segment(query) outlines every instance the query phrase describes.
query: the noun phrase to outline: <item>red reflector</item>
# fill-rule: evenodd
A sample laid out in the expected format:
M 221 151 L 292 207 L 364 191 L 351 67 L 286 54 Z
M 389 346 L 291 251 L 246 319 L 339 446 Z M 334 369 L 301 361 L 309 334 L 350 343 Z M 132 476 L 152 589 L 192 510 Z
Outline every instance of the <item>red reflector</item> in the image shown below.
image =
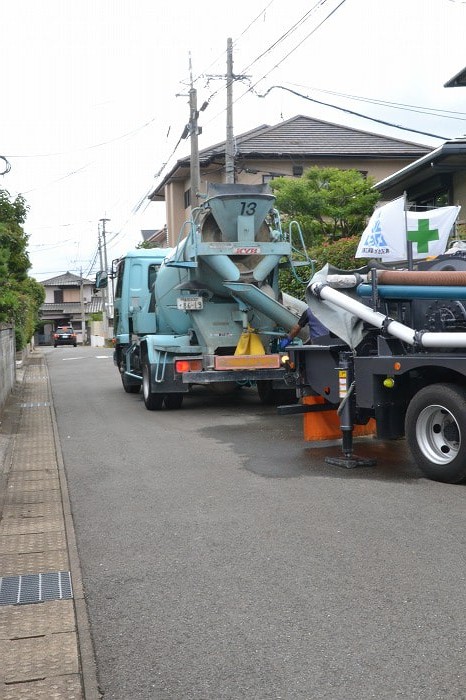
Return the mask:
M 198 359 L 194 360 L 179 360 L 175 361 L 175 371 L 181 373 L 192 371 L 202 371 L 202 361 Z

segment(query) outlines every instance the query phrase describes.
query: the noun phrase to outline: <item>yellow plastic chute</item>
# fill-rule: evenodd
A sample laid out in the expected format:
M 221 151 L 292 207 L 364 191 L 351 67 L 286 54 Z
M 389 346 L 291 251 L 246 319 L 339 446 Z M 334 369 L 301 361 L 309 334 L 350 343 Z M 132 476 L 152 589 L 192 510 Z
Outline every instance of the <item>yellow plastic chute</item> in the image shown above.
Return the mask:
M 242 333 L 238 342 L 234 355 L 265 355 L 265 350 L 258 334 L 248 325 L 247 329 Z

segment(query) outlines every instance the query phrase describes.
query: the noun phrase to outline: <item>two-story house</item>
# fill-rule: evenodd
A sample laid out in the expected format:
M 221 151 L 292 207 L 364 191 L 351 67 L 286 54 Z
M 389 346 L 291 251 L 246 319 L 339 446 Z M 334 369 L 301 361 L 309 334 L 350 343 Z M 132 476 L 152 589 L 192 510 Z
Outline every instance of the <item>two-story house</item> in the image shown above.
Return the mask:
M 411 142 L 383 136 L 315 119 L 301 114 L 274 126 L 262 125 L 235 138 L 235 181 L 242 184 L 254 184 L 265 183 L 278 176 L 300 177 L 305 169 L 314 166 L 356 169 L 378 181 L 388 176 L 430 152 L 430 147 Z M 184 222 L 189 218 L 191 210 L 190 193 L 190 158 L 186 157 L 177 162 L 148 197 L 153 201 L 166 201 L 166 246 L 176 245 Z M 225 141 L 200 151 L 199 155 L 201 180 L 200 191 L 206 193 L 208 182 L 225 182 Z M 156 240 L 164 243 L 164 232 L 159 231 Z
M 92 314 L 102 312 L 102 297 L 94 293 L 95 283 L 91 280 L 81 277 L 70 272 L 39 282 L 45 287 L 45 300 L 40 309 L 40 317 L 43 324 L 43 331 L 39 335 L 38 340 L 39 344 L 49 344 L 51 340 L 51 334 L 56 327 L 62 325 L 71 325 L 77 333 L 79 343 L 84 343 L 89 336 L 88 327 Z M 83 324 L 85 329 L 85 336 L 83 340 L 82 333 Z

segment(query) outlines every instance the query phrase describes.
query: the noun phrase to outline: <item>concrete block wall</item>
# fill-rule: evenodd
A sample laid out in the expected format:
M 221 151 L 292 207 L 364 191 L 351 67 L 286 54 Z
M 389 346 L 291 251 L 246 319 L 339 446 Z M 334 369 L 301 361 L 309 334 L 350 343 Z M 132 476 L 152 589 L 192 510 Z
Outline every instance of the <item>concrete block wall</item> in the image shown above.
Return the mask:
M 15 339 L 14 327 L 0 324 L 0 410 L 2 409 L 9 395 L 14 387 L 16 379 L 16 362 Z

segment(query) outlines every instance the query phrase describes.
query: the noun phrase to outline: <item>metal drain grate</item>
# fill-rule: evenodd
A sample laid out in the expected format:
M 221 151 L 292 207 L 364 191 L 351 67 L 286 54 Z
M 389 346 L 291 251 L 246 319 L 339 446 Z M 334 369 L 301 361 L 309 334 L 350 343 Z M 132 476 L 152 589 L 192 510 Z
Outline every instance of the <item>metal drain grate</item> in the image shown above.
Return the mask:
M 54 572 L 4 577 L 0 577 L 0 605 L 14 605 L 38 603 L 47 601 L 56 600 L 69 599 L 73 597 L 71 575 L 69 571 Z
M 26 408 L 45 407 L 50 406 L 50 402 L 30 402 L 26 403 L 21 403 L 20 406 L 22 408 Z

